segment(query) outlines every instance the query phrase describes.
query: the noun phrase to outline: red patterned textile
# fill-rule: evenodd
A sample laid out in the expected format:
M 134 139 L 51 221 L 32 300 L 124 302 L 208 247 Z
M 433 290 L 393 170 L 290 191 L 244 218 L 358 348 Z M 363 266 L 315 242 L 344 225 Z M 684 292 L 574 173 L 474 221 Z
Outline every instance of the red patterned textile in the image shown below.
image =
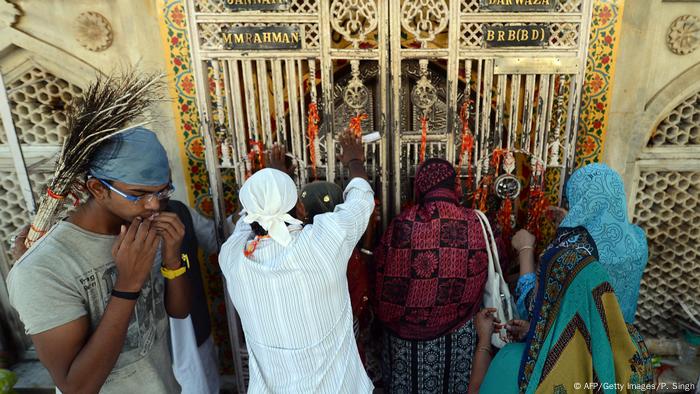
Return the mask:
M 365 324 L 368 317 L 366 313 L 370 295 L 369 284 L 369 278 L 366 265 L 361 254 L 356 247 L 348 263 L 347 273 L 348 285 L 353 316 L 359 320 L 361 325 Z
M 387 329 L 400 338 L 415 340 L 429 340 L 448 334 L 460 327 L 480 309 L 487 272 L 487 262 L 486 245 L 478 218 L 473 210 L 460 206 L 454 190 L 455 172 L 450 163 L 443 160 L 432 159 L 425 162 L 418 170 L 415 190 L 420 204 L 407 208 L 391 222 L 375 251 L 375 304 L 377 315 Z
M 415 199 L 419 202 L 423 200 L 427 193 L 435 189 L 442 188 L 455 190 L 456 172 L 453 166 L 448 162 L 441 159 L 432 158 L 423 162 L 416 170 L 417 173 L 414 184 Z

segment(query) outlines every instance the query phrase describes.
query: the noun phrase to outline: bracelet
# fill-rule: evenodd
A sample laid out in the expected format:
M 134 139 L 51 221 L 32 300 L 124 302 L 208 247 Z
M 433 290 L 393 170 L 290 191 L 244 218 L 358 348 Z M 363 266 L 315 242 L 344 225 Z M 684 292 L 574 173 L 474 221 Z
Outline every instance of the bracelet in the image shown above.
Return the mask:
M 518 253 L 520 253 L 524 250 L 533 249 L 535 248 L 532 246 L 524 246 L 519 249 L 518 248 Z
M 163 277 L 170 280 L 174 279 L 182 275 L 189 269 L 190 265 L 189 259 L 186 253 L 181 254 L 181 259 L 184 264 L 178 268 L 173 270 L 165 267 L 166 266 L 161 265 L 161 273 Z
M 181 266 L 180 268 L 173 270 L 167 268 L 163 266 L 161 266 L 161 270 L 160 270 L 163 277 L 170 280 L 174 279 L 182 275 L 187 271 L 187 267 L 185 266 Z
M 136 300 L 138 299 L 140 295 L 140 291 L 134 292 L 124 292 L 113 289 L 111 292 L 112 297 L 120 298 L 128 300 Z
M 366 255 L 371 256 L 373 255 L 373 252 L 369 250 L 364 248 L 360 248 L 360 252 Z
M 476 350 L 478 353 L 478 351 L 482 351 L 487 352 L 491 357 L 492 355 L 492 351 L 490 347 L 482 346 L 478 346 Z

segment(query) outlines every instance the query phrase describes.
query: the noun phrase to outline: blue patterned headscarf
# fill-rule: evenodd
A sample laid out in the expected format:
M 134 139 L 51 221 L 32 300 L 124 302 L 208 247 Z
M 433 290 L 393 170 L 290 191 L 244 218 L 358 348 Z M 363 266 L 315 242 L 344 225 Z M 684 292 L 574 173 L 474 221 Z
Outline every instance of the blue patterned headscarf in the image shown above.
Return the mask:
M 574 172 L 567 184 L 566 192 L 570 209 L 568 214 L 561 223 L 561 227 L 572 227 L 583 226 L 591 235 L 598 251 L 600 262 L 608 272 L 626 322 L 631 324 L 634 320 L 642 275 L 648 260 L 648 250 L 646 236 L 641 228 L 628 221 L 626 199 L 622 179 L 614 170 L 603 164 L 590 164 Z

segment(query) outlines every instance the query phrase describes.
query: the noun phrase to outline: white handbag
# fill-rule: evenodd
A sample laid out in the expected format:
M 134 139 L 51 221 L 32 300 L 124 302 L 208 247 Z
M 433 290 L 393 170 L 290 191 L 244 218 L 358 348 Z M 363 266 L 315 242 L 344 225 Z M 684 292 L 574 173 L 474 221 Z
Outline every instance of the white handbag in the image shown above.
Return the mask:
M 504 279 L 502 272 L 495 240 L 489 221 L 481 211 L 475 210 L 480 222 L 486 243 L 486 249 L 488 257 L 488 274 L 484 292 L 483 301 L 484 307 L 496 308 L 496 312 L 495 316 L 504 324 L 513 319 L 517 318 L 517 314 L 514 302 L 508 287 Z M 507 343 L 501 338 L 506 338 L 506 331 L 503 327 L 502 329 L 493 333 L 491 340 L 492 345 L 501 348 Z

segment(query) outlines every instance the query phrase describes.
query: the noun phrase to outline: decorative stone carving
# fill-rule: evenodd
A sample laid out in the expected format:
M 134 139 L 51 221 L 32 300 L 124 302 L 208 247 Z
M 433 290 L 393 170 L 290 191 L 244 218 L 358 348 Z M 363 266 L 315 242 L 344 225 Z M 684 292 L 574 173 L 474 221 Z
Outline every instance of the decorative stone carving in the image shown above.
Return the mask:
M 349 82 L 352 77 L 352 73 L 340 76 L 338 79 L 335 79 L 333 89 L 333 101 L 336 102 L 343 100 L 343 95 L 345 91 L 345 87 Z M 365 80 L 369 80 L 378 76 L 379 71 L 379 67 L 377 62 L 370 62 L 368 63 L 362 63 L 360 66 L 360 75 L 362 75 Z
M 681 55 L 686 55 L 696 50 L 700 45 L 700 18 L 692 15 L 685 15 L 675 19 L 671 24 L 668 30 L 666 43 L 668 47 L 674 54 Z
M 97 52 L 104 51 L 112 45 L 113 41 L 113 34 L 110 22 L 103 16 L 96 12 L 89 11 L 81 14 L 77 17 L 75 22 L 76 26 L 75 37 L 79 44 L 90 51 Z
M 356 113 L 360 113 L 365 106 L 369 98 L 370 93 L 360 77 L 360 69 L 358 60 L 353 60 L 351 63 L 351 70 L 352 78 L 348 84 L 344 92 L 343 99 L 347 106 L 355 110 Z
M 5 0 L 5 1 L 0 0 L 0 29 L 12 26 L 17 22 L 17 19 L 20 14 L 20 12 L 15 5 Z
M 421 74 L 421 78 L 414 87 L 411 93 L 411 98 L 415 106 L 416 106 L 422 110 L 423 114 L 427 114 L 430 109 L 435 103 L 437 99 L 437 95 L 436 90 L 432 83 L 428 77 L 428 60 L 422 58 L 419 63 Z
M 334 30 L 341 34 L 344 38 L 352 43 L 354 48 L 358 48 L 360 43 L 366 39 L 367 35 L 376 29 L 378 24 L 377 17 L 377 10 L 374 0 L 336 0 L 331 3 L 330 14 L 331 12 L 331 24 Z
M 440 33 L 447 27 L 449 15 L 449 8 L 447 4 L 444 0 L 416 0 L 404 2 L 401 9 L 401 22 L 403 27 L 409 32 L 414 35 L 416 40 L 420 42 L 422 47 L 426 48 L 428 43 L 434 40 L 436 36 Z

